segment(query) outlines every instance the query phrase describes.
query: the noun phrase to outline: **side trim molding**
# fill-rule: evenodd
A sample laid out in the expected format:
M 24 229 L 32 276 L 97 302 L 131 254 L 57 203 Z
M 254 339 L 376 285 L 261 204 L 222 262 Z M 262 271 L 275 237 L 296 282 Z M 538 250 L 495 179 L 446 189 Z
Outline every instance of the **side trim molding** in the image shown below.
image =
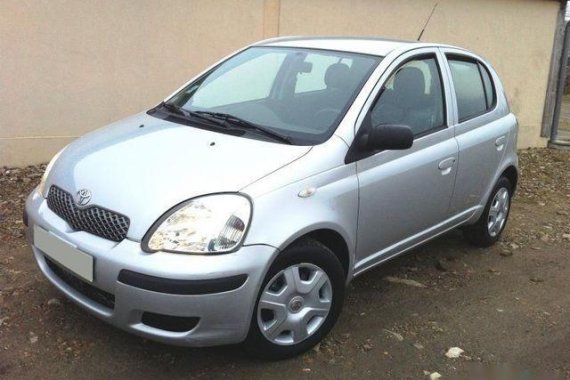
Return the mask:
M 400 255 L 422 244 L 435 238 L 440 235 L 461 225 L 467 221 L 480 209 L 485 206 L 478 205 L 466 210 L 439 224 L 410 237 L 394 244 L 386 248 L 363 259 L 356 263 L 353 276 L 355 277 L 376 266 Z

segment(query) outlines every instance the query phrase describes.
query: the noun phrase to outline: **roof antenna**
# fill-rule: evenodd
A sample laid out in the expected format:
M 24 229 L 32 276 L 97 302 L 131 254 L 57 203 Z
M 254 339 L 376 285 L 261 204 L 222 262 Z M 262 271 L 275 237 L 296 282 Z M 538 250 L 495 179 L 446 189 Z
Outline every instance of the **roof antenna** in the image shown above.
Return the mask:
M 438 2 L 436 2 L 426 22 L 417 39 L 418 42 L 422 40 L 421 39 L 432 17 L 438 5 Z

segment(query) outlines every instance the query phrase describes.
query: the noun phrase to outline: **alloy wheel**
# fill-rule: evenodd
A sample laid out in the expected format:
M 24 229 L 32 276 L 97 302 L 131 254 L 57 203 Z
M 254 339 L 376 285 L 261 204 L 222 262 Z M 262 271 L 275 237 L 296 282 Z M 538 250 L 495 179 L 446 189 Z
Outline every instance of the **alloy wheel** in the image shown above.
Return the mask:
M 508 190 L 502 186 L 497 192 L 491 204 L 489 211 L 487 226 L 490 237 L 496 237 L 502 230 L 505 224 L 507 218 L 508 212 L 510 205 L 510 198 Z

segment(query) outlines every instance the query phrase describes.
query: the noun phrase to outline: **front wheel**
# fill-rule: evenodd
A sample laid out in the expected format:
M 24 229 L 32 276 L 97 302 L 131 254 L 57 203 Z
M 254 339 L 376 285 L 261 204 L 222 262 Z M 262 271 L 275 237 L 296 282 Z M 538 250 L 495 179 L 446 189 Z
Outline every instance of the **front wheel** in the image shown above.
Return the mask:
M 245 345 L 249 353 L 257 357 L 268 359 L 283 359 L 303 353 L 321 341 L 334 325 L 342 307 L 345 283 L 344 271 L 338 258 L 325 246 L 315 240 L 307 239 L 288 248 L 279 255 L 266 275 L 260 290 L 251 322 L 250 330 Z
M 509 216 L 512 193 L 512 186 L 509 180 L 505 177 L 501 177 L 498 181 L 493 190 L 486 205 L 485 209 L 479 220 L 473 225 L 464 227 L 463 231 L 465 236 L 470 243 L 477 246 L 486 247 L 491 245 L 498 241 L 506 225 Z

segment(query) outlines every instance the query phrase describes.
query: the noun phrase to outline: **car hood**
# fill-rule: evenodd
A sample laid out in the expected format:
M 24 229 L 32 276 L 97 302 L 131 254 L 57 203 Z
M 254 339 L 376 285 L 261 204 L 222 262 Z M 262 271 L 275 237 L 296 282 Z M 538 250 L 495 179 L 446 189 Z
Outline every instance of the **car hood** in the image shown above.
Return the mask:
M 155 221 L 170 208 L 190 198 L 206 194 L 221 192 L 235 192 L 306 154 L 312 148 L 305 146 L 295 146 L 234 136 L 169 122 L 144 114 L 139 114 L 90 133 L 71 143 L 61 154 L 54 164 L 46 183 L 46 190 L 53 184 L 75 196 L 80 189 L 88 189 L 92 195 L 89 205 L 97 205 L 128 216 L 131 221 L 128 238 L 139 241 Z

